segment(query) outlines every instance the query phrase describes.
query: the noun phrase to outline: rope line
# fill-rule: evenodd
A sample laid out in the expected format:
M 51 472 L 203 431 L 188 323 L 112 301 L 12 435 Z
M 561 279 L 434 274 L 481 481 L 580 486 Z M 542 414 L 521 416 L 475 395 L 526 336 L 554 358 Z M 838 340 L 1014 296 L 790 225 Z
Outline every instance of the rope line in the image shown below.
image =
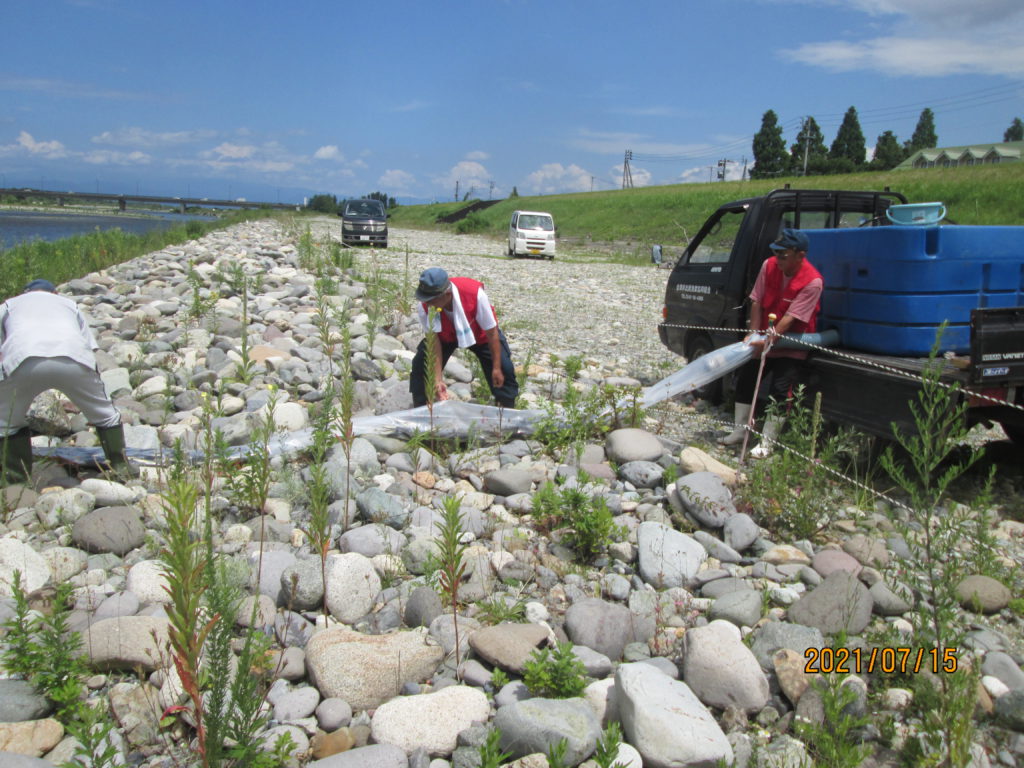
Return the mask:
M 838 358 L 876 369 L 910 380 L 919 381 L 920 376 L 906 370 L 837 350 L 808 342 L 795 337 L 785 336 L 787 340 L 803 345 L 813 350 L 826 353 Z M 968 396 L 1011 408 L 1020 411 L 1024 411 L 1024 405 L 1020 405 L 992 396 L 983 394 L 959 385 L 947 383 L 939 380 L 935 383 L 948 390 L 956 390 Z M 736 333 L 749 333 L 748 329 L 661 323 L 660 326 L 683 329 Z
M 884 493 L 823 463 L 818 459 L 808 456 L 782 443 L 777 439 L 768 438 L 754 427 L 747 425 L 743 426 L 750 434 L 755 436 L 774 447 L 794 454 L 805 461 L 808 465 L 815 469 L 820 469 L 833 476 L 859 489 L 868 493 L 875 498 L 881 499 L 892 505 L 909 512 L 914 511 L 903 502 Z M 683 417 L 684 421 L 695 422 L 699 425 L 711 425 L 722 428 L 730 428 L 736 425 L 723 419 L 697 414 L 690 414 Z M 742 471 L 744 467 L 752 466 L 749 461 L 741 461 L 737 471 Z

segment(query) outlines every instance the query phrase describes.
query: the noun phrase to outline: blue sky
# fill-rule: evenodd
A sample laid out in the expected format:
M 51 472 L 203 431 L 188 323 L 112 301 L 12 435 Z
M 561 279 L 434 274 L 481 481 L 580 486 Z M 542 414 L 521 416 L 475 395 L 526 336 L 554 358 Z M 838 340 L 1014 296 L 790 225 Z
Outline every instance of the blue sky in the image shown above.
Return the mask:
M 934 109 L 940 146 L 999 141 L 1015 116 L 1024 117 L 1024 4 L 1019 0 L 535 0 L 309 2 L 97 0 L 5 2 L 0 35 L 0 186 L 296 201 L 318 192 L 354 197 L 377 189 L 400 199 L 451 200 L 458 189 L 480 197 L 567 192 L 620 187 L 624 151 L 630 149 L 634 185 L 709 180 L 709 167 L 726 158 L 731 179 L 739 177 L 764 111 L 774 109 L 791 144 L 805 115 L 814 116 L 830 143 L 847 107 L 856 106 L 869 148 L 884 129 L 908 140 L 924 106 Z

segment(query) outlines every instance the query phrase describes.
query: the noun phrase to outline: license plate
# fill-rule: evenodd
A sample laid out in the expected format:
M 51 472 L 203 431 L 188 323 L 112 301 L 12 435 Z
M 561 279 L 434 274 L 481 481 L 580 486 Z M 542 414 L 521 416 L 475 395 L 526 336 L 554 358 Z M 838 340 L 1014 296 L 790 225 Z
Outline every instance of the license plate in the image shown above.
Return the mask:
M 529 251 L 532 254 L 538 254 L 540 253 L 540 249 L 530 248 Z
M 360 235 L 359 238 L 361 240 L 366 241 L 370 239 L 369 235 Z

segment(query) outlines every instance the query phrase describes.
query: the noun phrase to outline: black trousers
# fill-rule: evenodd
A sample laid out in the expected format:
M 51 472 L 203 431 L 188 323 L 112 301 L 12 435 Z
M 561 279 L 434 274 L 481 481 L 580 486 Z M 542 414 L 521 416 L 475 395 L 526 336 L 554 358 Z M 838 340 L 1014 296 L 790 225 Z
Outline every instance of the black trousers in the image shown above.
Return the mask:
M 786 357 L 770 357 L 765 360 L 763 378 L 770 378 L 769 396 L 779 403 L 789 401 L 793 391 L 801 381 L 804 360 Z M 755 389 L 760 362 L 759 358 L 749 361 L 738 370 L 735 391 L 735 398 L 738 403 L 755 403 Z
M 503 407 L 514 408 L 519 389 L 507 341 L 500 328 L 498 332 L 499 337 L 501 358 L 500 365 L 504 378 L 504 385 L 496 388 L 492 381 L 492 374 L 493 361 L 489 344 L 485 342 L 468 347 L 480 362 L 489 387 L 498 405 Z M 418 347 L 412 365 L 409 385 L 415 407 L 425 406 L 428 402 L 425 386 L 426 354 L 426 339 L 422 339 Z M 442 369 L 457 348 L 457 343 L 440 342 Z

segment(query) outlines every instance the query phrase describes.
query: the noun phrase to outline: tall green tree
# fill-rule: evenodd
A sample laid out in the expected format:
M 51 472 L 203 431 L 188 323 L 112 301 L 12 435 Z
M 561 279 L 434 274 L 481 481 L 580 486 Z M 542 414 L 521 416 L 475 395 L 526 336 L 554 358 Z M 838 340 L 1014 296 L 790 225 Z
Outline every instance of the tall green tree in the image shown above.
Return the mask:
M 866 163 L 866 144 L 855 107 L 851 106 L 845 114 L 836 136 L 829 150 L 829 156 L 836 170 L 844 171 L 849 165 L 855 170 Z
M 814 117 L 808 117 L 804 122 L 796 141 L 790 146 L 791 162 L 791 167 L 794 174 L 801 175 L 825 173 L 827 165 L 828 150 L 825 143 L 823 134 Z
M 309 209 L 323 213 L 333 214 L 337 212 L 338 206 L 338 201 L 334 195 L 326 194 L 315 194 L 309 200 L 307 206 Z
M 1004 142 L 1019 141 L 1024 140 L 1024 124 L 1020 117 L 1015 117 L 1009 128 L 1005 131 L 1003 140 Z
M 906 156 L 903 148 L 899 143 L 896 136 L 891 130 L 887 130 L 878 136 L 876 140 L 874 156 L 870 164 L 871 168 L 877 170 L 887 170 L 894 167 L 904 160 Z
M 398 204 L 394 197 L 390 197 L 385 193 L 379 191 L 375 191 L 364 196 L 368 199 L 373 199 L 382 202 L 386 208 L 395 208 Z
M 789 166 L 789 156 L 786 150 L 786 145 L 782 135 L 782 130 L 778 123 L 778 117 L 773 110 L 769 110 L 764 113 L 760 130 L 754 135 L 752 148 L 754 164 L 750 174 L 751 178 L 772 178 L 786 173 Z
M 937 147 L 938 141 L 935 125 L 934 114 L 930 108 L 924 108 L 921 113 L 913 134 L 910 140 L 904 144 L 907 156 L 921 149 L 932 148 Z

